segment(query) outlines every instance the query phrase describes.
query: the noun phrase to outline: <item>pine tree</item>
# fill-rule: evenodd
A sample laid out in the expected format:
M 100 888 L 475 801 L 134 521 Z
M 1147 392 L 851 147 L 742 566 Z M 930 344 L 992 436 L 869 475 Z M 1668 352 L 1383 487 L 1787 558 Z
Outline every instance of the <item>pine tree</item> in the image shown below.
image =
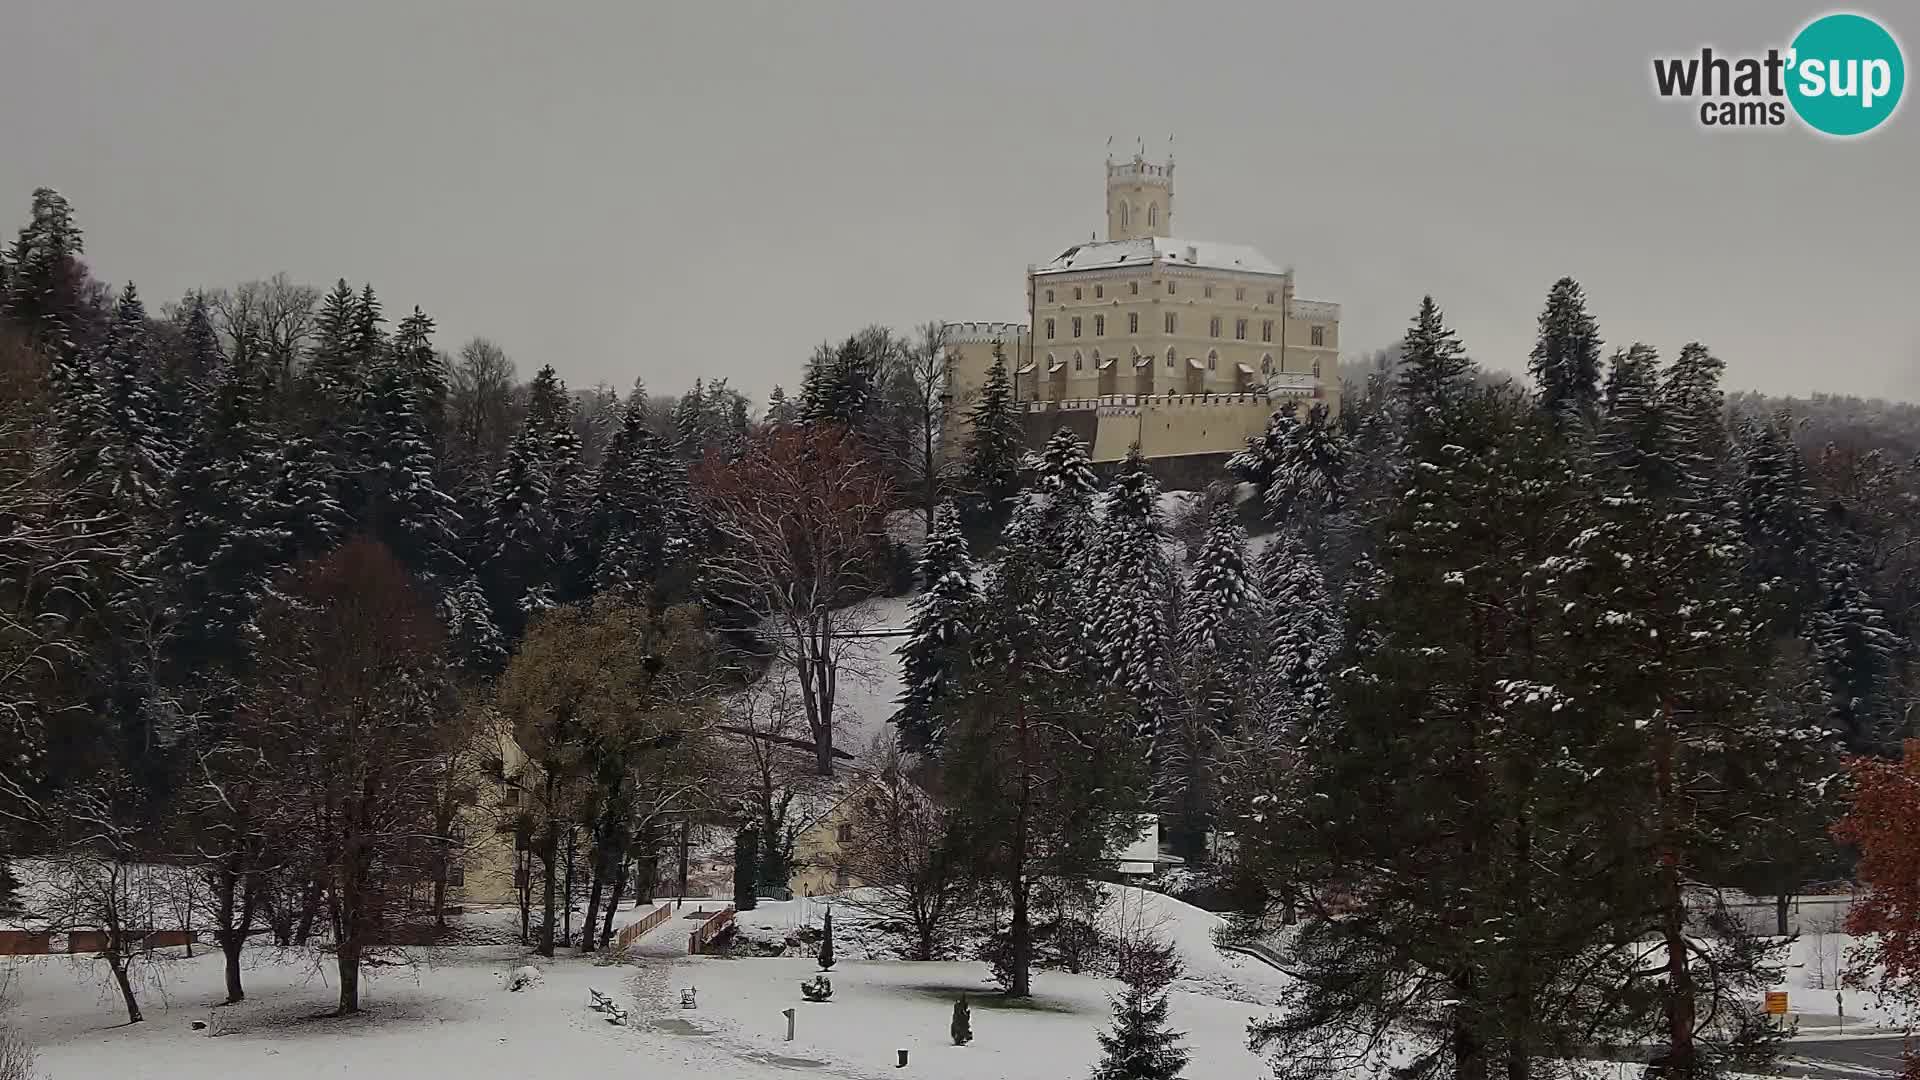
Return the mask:
M 1738 438 L 1738 504 L 1743 537 L 1752 554 L 1748 577 L 1757 594 L 1765 597 L 1776 628 L 1789 633 L 1801 626 L 1819 595 L 1817 554 L 1823 542 L 1821 526 L 1814 513 L 1805 459 L 1793 441 L 1793 419 L 1784 413 L 1765 420 L 1746 420 Z
M 643 400 L 630 397 L 617 430 L 607 444 L 594 494 L 592 517 L 595 552 L 594 582 L 597 588 L 638 596 L 677 586 L 673 580 L 676 557 L 685 544 L 676 515 L 676 498 L 685 498 L 683 463 L 646 425 Z
M 1274 695 L 1286 701 L 1296 701 L 1309 713 L 1328 705 L 1330 666 L 1340 643 L 1341 618 L 1320 566 L 1297 532 L 1278 537 L 1265 553 L 1260 566 L 1262 592 L 1266 598 L 1265 653 Z M 1358 574 L 1355 580 L 1365 580 L 1368 575 Z
M 970 496 L 969 521 L 977 528 L 995 532 L 1008 513 L 1008 504 L 1020 488 L 1021 431 L 1003 354 L 996 343 L 993 364 L 982 387 L 979 401 L 969 415 L 971 430 L 963 468 L 963 486 Z
M 1537 383 L 1541 409 L 1556 417 L 1593 422 L 1598 416 L 1601 342 L 1596 321 L 1587 311 L 1584 290 L 1572 277 L 1564 277 L 1553 283 L 1538 322 L 1538 336 L 1527 367 Z
M 939 507 L 918 568 L 921 592 L 913 601 L 908 637 L 900 647 L 903 689 L 894 718 L 902 748 L 918 754 L 938 747 L 941 733 L 934 726 L 937 705 L 967 653 L 969 621 L 980 598 L 956 506 L 950 500 Z
M 1667 373 L 1660 392 L 1661 413 L 1667 418 L 1667 468 L 1675 475 L 1688 479 L 1688 496 L 1698 502 L 1718 500 L 1725 487 L 1723 469 L 1729 447 L 1724 412 L 1724 396 L 1719 384 L 1725 365 L 1698 342 L 1686 344 Z
M 1171 608 L 1174 590 L 1172 569 L 1162 546 L 1164 531 L 1158 505 L 1159 487 L 1137 445 L 1131 448 L 1108 498 L 1089 566 L 1092 649 L 1105 679 L 1134 699 L 1139 708 L 1141 734 L 1155 733 L 1170 685 Z
M 799 414 L 797 403 L 789 401 L 782 385 L 776 384 L 768 395 L 767 406 L 767 422 L 778 425 L 796 422 Z
M 128 282 L 117 305 L 106 349 L 104 401 L 110 427 L 97 434 L 102 441 L 100 466 L 109 499 L 131 516 L 143 520 L 161 512 L 176 450 L 161 420 L 161 408 L 154 383 L 158 370 L 158 360 L 144 307 L 133 284 Z
M 393 355 L 380 368 L 367 400 L 371 429 L 377 434 L 366 449 L 367 471 L 360 483 L 368 501 L 361 520 L 411 573 L 426 575 L 455 575 L 461 569 L 459 527 L 454 498 L 439 488 L 432 396 L 439 392 L 433 371 L 439 367 L 431 346 L 432 322 L 417 309 L 402 325 Z
M 315 341 L 306 371 L 307 377 L 322 399 L 338 407 L 347 407 L 357 403 L 365 373 L 358 367 L 362 358 L 360 351 L 358 299 L 344 279 L 338 279 L 333 289 L 325 295 L 315 319 Z
M 1182 600 L 1178 630 L 1178 728 L 1170 740 L 1167 771 L 1176 820 L 1172 831 L 1173 849 L 1192 864 L 1206 860 L 1206 840 L 1217 802 L 1217 778 L 1221 743 L 1241 726 L 1243 709 L 1251 703 L 1260 602 L 1247 562 L 1245 533 L 1231 504 L 1223 503 L 1215 508 L 1201 549 L 1196 556 Z
M 1416 420 L 1462 389 L 1473 371 L 1473 362 L 1465 353 L 1456 333 L 1444 324 L 1442 312 L 1430 295 L 1425 297 L 1402 343 L 1398 376 L 1400 392 Z
M 831 970 L 835 963 L 832 909 L 828 908 L 823 918 L 823 937 L 817 953 L 817 962 L 822 971 Z
M 38 188 L 33 192 L 31 218 L 8 249 L 4 261 L 7 268 L 4 292 L 0 292 L 0 314 L 9 318 L 43 344 L 55 358 L 78 347 L 85 275 L 78 261 L 84 249 L 82 230 L 75 224 L 71 206 L 61 194 L 51 188 Z
M 548 480 L 543 465 L 543 452 L 530 419 L 529 425 L 513 443 L 494 482 L 489 517 L 488 557 L 486 564 L 494 580 L 495 607 L 515 637 L 528 616 L 553 604 L 552 576 L 556 567 L 556 525 L 549 500 Z
M 673 413 L 674 430 L 680 455 L 686 462 L 698 462 L 714 440 L 714 425 L 707 409 L 708 402 L 703 379 L 697 378 L 693 387 L 679 399 Z
M 1112 998 L 1113 1022 L 1110 1029 L 1099 1034 L 1102 1057 L 1092 1074 L 1093 1080 L 1178 1080 L 1191 1056 L 1182 1046 L 1185 1036 L 1168 1028 L 1168 987 L 1180 968 L 1171 947 L 1161 942 L 1142 941 L 1128 943 L 1129 954 L 1120 975 L 1126 988 Z
M 206 389 L 216 380 L 225 361 L 218 336 L 212 322 L 210 306 L 204 294 L 195 291 L 183 298 L 178 319 L 178 345 L 168 353 L 163 371 L 156 386 L 156 420 L 176 449 L 184 447 L 190 436 L 194 418 L 202 405 Z
M 1889 752 L 1897 744 L 1899 724 L 1892 689 L 1894 659 L 1900 648 L 1900 638 L 1889 629 L 1884 612 L 1862 584 L 1865 577 L 1852 538 L 1845 535 L 1828 544 L 1817 603 L 1810 617 L 1810 640 L 1827 686 L 1831 721 L 1857 752 Z
M 389 362 L 395 370 L 393 378 L 414 397 L 413 409 L 423 424 L 430 448 L 436 456 L 441 452 L 446 432 L 446 402 L 449 389 L 448 369 L 444 359 L 433 347 L 432 338 L 436 323 L 417 306 L 396 328 Z
M 504 639 L 494 617 L 493 610 L 479 581 L 473 577 L 464 577 L 442 595 L 440 614 L 447 631 L 450 653 L 461 667 L 480 674 L 495 674 L 505 661 L 507 652 Z
M 262 420 L 264 379 L 253 357 L 242 355 L 227 362 L 174 472 L 170 502 L 172 519 L 158 547 L 147 556 L 147 569 L 160 581 L 165 599 L 168 654 L 182 673 L 244 666 L 250 656 L 258 607 L 272 575 L 283 565 L 291 542 L 287 523 L 291 513 L 280 487 L 272 441 Z

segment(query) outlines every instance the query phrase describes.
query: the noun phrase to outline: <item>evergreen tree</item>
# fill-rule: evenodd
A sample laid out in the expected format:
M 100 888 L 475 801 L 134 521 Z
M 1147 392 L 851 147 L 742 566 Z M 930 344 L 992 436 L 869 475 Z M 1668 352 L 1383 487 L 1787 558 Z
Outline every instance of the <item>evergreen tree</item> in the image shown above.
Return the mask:
M 1742 425 L 1737 447 L 1739 516 L 1744 540 L 1751 553 L 1748 577 L 1754 591 L 1768 600 L 1768 610 L 1779 632 L 1793 632 L 1801 626 L 1819 595 L 1818 552 L 1823 541 L 1820 523 L 1814 513 L 1805 459 L 1793 441 L 1793 420 L 1785 413 L 1766 420 L 1748 420 Z
M 969 620 L 980 598 L 955 505 L 950 500 L 939 507 L 918 568 L 921 592 L 913 601 L 908 636 L 898 650 L 901 658 L 903 689 L 894 718 L 902 748 L 917 753 L 937 748 L 941 734 L 934 728 L 935 706 L 966 656 Z
M 420 417 L 431 449 L 436 456 L 441 452 L 446 432 L 446 403 L 449 390 L 448 370 L 445 360 L 433 347 L 431 338 L 436 324 L 417 307 L 396 328 L 389 362 L 395 370 L 391 377 L 414 398 L 412 411 Z
M 1527 367 L 1538 385 L 1539 403 L 1548 414 L 1572 420 L 1594 421 L 1598 416 L 1601 342 L 1596 321 L 1587 311 L 1585 293 L 1577 281 L 1565 276 L 1553 284 L 1538 320 L 1538 336 Z
M 180 672 L 198 672 L 246 664 L 256 632 L 255 620 L 270 577 L 283 565 L 290 539 L 287 523 L 292 511 L 282 500 L 271 438 L 262 420 L 264 379 L 253 356 L 240 355 L 227 362 L 175 470 L 172 483 L 171 522 L 157 548 L 147 558 L 148 569 L 160 581 L 165 598 L 168 653 Z
M 1260 564 L 1261 589 L 1268 602 L 1265 654 L 1275 697 L 1302 703 L 1307 712 L 1316 711 L 1327 704 L 1332 661 L 1340 641 L 1341 618 L 1320 566 L 1296 532 L 1279 536 L 1268 548 Z
M 1430 295 L 1425 297 L 1402 343 L 1398 378 L 1400 392 L 1416 420 L 1464 388 L 1473 369 L 1473 362 L 1465 353 L 1456 333 L 1445 325 L 1442 312 Z
M 798 404 L 789 400 L 783 387 L 777 383 L 769 394 L 767 404 L 767 422 L 776 425 L 795 423 L 799 417 Z
M 1889 628 L 1884 613 L 1863 585 L 1865 574 L 1859 563 L 1852 538 L 1844 535 L 1828 545 L 1816 607 L 1810 617 L 1810 640 L 1827 686 L 1831 721 L 1855 751 L 1889 753 L 1898 743 L 1899 725 L 1892 687 L 1895 658 L 1902 643 Z
M 204 294 L 195 291 L 185 297 L 180 308 L 177 346 L 169 351 L 164 369 L 156 387 L 156 420 L 176 448 L 184 447 L 190 436 L 194 417 L 199 411 L 206 388 L 216 380 L 225 361 L 217 333 L 212 322 L 210 306 Z
M 488 568 L 493 578 L 494 610 L 501 614 L 514 637 L 529 616 L 553 604 L 552 576 L 555 569 L 556 526 L 550 505 L 547 475 L 542 466 L 544 456 L 531 422 L 509 449 L 504 464 L 495 479 L 489 516 Z
M 571 405 L 566 388 L 551 364 L 543 366 L 528 386 L 525 429 L 533 434 L 538 459 L 544 462 L 546 449 L 555 434 L 571 428 Z
M 1196 556 L 1182 600 L 1177 637 L 1179 660 L 1176 666 L 1181 700 L 1167 765 L 1176 820 L 1172 831 L 1173 849 L 1192 865 L 1207 858 L 1206 839 L 1214 814 L 1221 740 L 1240 727 L 1242 709 L 1250 703 L 1260 602 L 1247 561 L 1245 533 L 1230 503 L 1215 507 L 1202 548 Z
M 1137 445 L 1131 448 L 1108 498 L 1088 570 L 1091 645 L 1101 672 L 1109 682 L 1131 696 L 1138 705 L 1142 735 L 1155 733 L 1170 683 L 1171 608 L 1174 590 L 1172 569 L 1162 546 L 1164 531 L 1158 507 L 1159 487 Z
M 869 332 L 851 336 L 836 348 L 821 347 L 809 367 L 801 404 L 801 419 L 808 423 L 831 423 L 856 431 L 862 431 L 878 398 L 881 358 L 875 346 L 879 336 Z
M 1178 1080 L 1191 1056 L 1182 1046 L 1185 1036 L 1168 1028 L 1168 988 L 1181 969 L 1172 946 L 1149 940 L 1127 942 L 1120 975 L 1125 989 L 1112 997 L 1113 1022 L 1110 1029 L 1099 1034 L 1102 1057 L 1092 1074 L 1093 1080 Z
M 132 283 L 127 284 L 117 305 L 108 340 L 104 368 L 104 402 L 110 426 L 95 436 L 102 441 L 100 466 L 107 493 L 112 502 L 134 518 L 144 520 L 161 511 L 176 451 L 161 419 L 161 408 L 155 385 L 159 362 L 144 308 Z
M 682 395 L 673 412 L 673 421 L 678 450 L 682 459 L 688 462 L 698 462 L 714 439 L 713 418 L 709 415 L 704 380 L 697 378 L 692 389 Z
M 315 341 L 305 373 L 322 400 L 342 409 L 357 403 L 365 374 L 361 369 L 359 300 L 343 278 L 323 298 L 315 320 Z
M 594 580 L 597 588 L 638 596 L 678 588 L 673 568 L 685 544 L 675 506 L 685 504 L 684 466 L 677 457 L 646 425 L 643 400 L 630 397 L 617 430 L 607 444 L 594 494 L 593 531 L 596 554 Z
M 367 448 L 367 471 L 360 484 L 368 499 L 361 521 L 414 574 L 451 575 L 461 569 L 459 527 L 454 498 L 440 489 L 434 431 L 435 359 L 430 339 L 433 323 L 417 309 L 402 325 L 393 356 L 380 369 L 367 403 L 376 437 Z
M 1698 342 L 1686 344 L 1667 373 L 1660 392 L 1661 412 L 1667 419 L 1667 469 L 1673 474 L 1686 479 L 1688 496 L 1698 502 L 1717 501 L 1725 487 L 1724 466 L 1728 452 L 1728 439 L 1724 413 L 1724 396 L 1719 384 L 1725 365 Z
M 83 252 L 83 233 L 74 221 L 71 206 L 61 194 L 51 188 L 38 188 L 33 192 L 31 217 L 6 252 L 4 291 L 0 293 L 0 315 L 7 316 L 45 346 L 53 357 L 77 348 L 86 279 L 78 258 Z
M 976 528 L 995 532 L 1008 513 L 1008 504 L 1020 488 L 1021 429 L 1002 351 L 996 343 L 993 364 L 982 387 L 979 400 L 969 415 L 971 430 L 963 466 L 963 486 L 970 496 L 969 519 Z
M 450 654 L 460 666 L 469 671 L 484 674 L 495 674 L 507 658 L 506 645 L 484 590 L 476 577 L 464 577 L 446 591 L 441 600 L 440 615 L 446 627 Z
M 290 563 L 326 554 L 346 535 L 352 521 L 336 494 L 342 486 L 333 456 L 319 440 L 302 437 L 284 438 L 264 452 L 266 474 L 271 492 L 267 506 L 273 515 L 273 524 L 282 541 L 281 562 Z

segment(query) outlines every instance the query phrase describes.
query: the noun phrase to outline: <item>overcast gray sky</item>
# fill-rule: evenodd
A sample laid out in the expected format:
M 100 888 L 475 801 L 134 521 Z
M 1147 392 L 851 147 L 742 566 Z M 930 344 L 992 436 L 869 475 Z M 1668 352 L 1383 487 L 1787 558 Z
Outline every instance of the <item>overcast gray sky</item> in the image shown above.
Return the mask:
M 58 186 L 76 203 L 94 271 L 160 298 L 282 271 L 311 283 L 370 280 L 393 313 L 419 304 L 439 321 L 443 347 L 483 334 L 503 344 L 525 376 L 549 361 L 576 386 L 644 378 L 659 392 L 722 374 L 757 397 L 778 381 L 791 388 L 813 343 L 874 321 L 904 328 L 927 319 L 1024 319 L 1023 269 L 1102 227 L 1103 148 L 1177 137 L 1177 233 L 1247 243 L 1296 268 L 1301 296 L 1342 302 L 1349 351 L 1390 344 L 1430 290 L 1483 364 L 1522 367 L 1538 309 L 1554 277 L 1579 277 L 1610 343 L 1707 341 L 1729 362 L 1729 386 L 1920 397 L 1920 112 L 1913 101 L 1866 141 L 1830 142 L 1799 129 L 1703 131 L 1692 108 L 1651 93 L 1650 57 L 1781 45 L 1823 6 L 1815 2 L 1190 3 L 571 2 L 0 0 L 0 225 L 11 235 L 36 185 Z M 1881 16 L 1916 64 L 1920 9 L 1904 1 L 1859 9 Z

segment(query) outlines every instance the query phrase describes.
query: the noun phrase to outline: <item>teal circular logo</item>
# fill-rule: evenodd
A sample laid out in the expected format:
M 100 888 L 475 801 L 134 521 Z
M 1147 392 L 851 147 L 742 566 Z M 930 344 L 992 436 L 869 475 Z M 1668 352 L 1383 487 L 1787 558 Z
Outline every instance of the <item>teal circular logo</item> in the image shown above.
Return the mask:
M 1791 43 L 1787 95 L 1796 113 L 1809 127 L 1831 136 L 1849 137 L 1870 132 L 1888 119 L 1898 106 L 1904 87 L 1904 59 L 1898 43 L 1889 31 L 1872 19 L 1854 13 L 1836 13 L 1820 17 L 1802 28 Z

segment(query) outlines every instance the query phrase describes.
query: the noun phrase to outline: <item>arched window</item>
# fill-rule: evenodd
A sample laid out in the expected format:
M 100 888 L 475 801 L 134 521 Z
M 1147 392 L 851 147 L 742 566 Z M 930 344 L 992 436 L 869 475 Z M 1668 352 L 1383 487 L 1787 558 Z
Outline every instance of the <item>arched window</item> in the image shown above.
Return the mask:
M 1158 210 L 1157 203 L 1150 203 L 1148 210 L 1148 224 L 1150 228 L 1158 227 Z
M 1321 374 L 1321 360 L 1317 358 L 1313 361 L 1312 374 L 1316 380 L 1320 378 Z
M 1217 350 L 1209 350 L 1207 357 L 1207 368 L 1209 371 L 1216 370 L 1217 366 L 1218 355 Z
M 1099 367 L 1101 356 L 1098 349 L 1093 349 L 1090 355 L 1090 359 L 1097 371 Z M 1080 370 L 1077 366 L 1075 370 Z
M 1273 358 L 1271 354 L 1265 354 L 1262 359 L 1261 366 L 1262 373 L 1270 376 L 1273 372 Z
M 1123 231 L 1129 227 L 1129 206 L 1124 202 L 1120 204 L 1120 227 Z
M 1166 353 L 1166 366 L 1170 369 L 1176 367 L 1176 353 L 1174 347 L 1169 347 Z
M 1083 370 L 1083 356 L 1077 349 L 1073 359 L 1073 367 L 1076 372 Z

